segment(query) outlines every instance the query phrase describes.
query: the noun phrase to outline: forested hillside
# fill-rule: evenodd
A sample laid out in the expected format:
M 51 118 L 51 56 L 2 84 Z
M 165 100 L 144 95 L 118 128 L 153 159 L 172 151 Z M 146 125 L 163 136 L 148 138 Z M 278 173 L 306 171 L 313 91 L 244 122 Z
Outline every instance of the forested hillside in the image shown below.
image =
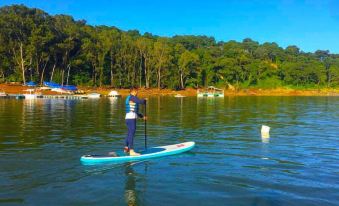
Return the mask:
M 275 43 L 265 43 L 261 44 L 249 38 L 245 39 L 241 42 L 232 41 L 224 42 L 216 42 L 213 37 L 201 36 L 175 36 L 170 38 L 156 36 L 149 33 L 141 34 L 136 30 L 124 31 L 114 27 L 87 25 L 85 20 L 75 21 L 71 16 L 63 15 L 52 16 L 41 10 L 20 5 L 0 7 L 0 82 L 25 82 L 33 80 L 39 83 L 46 81 L 53 81 L 58 83 L 94 86 L 109 86 L 122 88 L 134 85 L 142 87 L 181 89 L 188 87 L 203 87 L 209 85 L 224 87 L 231 86 L 241 88 L 255 87 L 262 88 L 270 88 L 286 86 L 303 88 L 308 87 L 339 87 L 339 55 L 320 50 L 313 53 L 304 53 L 295 44 L 283 49 Z

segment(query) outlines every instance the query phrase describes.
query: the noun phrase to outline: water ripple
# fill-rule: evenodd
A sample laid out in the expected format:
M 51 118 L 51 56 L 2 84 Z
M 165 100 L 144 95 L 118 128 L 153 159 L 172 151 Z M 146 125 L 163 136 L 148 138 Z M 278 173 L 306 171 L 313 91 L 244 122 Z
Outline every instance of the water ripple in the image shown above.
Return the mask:
M 148 110 L 148 144 L 152 146 L 165 145 L 187 141 L 196 141 L 196 147 L 190 152 L 172 156 L 127 164 L 106 164 L 91 166 L 80 165 L 79 159 L 81 155 L 91 153 L 104 153 L 122 149 L 126 132 L 124 117 L 124 101 L 107 99 L 93 100 L 52 100 L 44 99 L 35 101 L 15 100 L 0 100 L 0 186 L 0 204 L 54 205 L 81 205 L 85 204 L 100 205 L 104 204 L 115 205 L 129 204 L 140 205 L 156 205 L 160 203 L 167 205 L 218 205 L 270 205 L 338 205 L 339 145 L 338 136 L 339 121 L 335 121 L 339 116 L 339 98 L 327 97 L 226 97 L 222 99 L 211 99 L 156 97 L 149 99 Z M 144 141 L 144 123 L 139 120 L 135 141 L 136 149 L 142 149 Z M 260 135 L 261 124 L 269 125 L 271 129 L 270 138 L 262 139 Z

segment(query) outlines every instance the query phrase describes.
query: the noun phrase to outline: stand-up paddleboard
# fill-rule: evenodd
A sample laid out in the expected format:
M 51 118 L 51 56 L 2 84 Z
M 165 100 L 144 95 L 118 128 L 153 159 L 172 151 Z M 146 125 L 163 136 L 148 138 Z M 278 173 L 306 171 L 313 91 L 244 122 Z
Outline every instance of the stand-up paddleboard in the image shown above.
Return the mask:
M 195 142 L 184 142 L 186 143 L 182 143 L 171 145 L 154 147 L 150 148 L 145 151 L 142 151 L 140 156 L 130 156 L 122 151 L 120 152 L 112 152 L 107 155 L 85 155 L 80 158 L 81 162 L 87 164 L 103 163 L 108 162 L 115 163 L 127 162 L 143 160 L 153 158 L 160 157 L 177 154 L 185 152 L 190 150 L 195 146 Z

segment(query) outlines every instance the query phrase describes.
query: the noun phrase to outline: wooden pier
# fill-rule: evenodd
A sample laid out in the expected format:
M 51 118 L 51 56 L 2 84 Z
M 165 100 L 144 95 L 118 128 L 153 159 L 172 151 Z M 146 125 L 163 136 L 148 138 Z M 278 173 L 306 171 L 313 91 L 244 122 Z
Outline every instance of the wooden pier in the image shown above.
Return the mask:
M 88 96 L 86 95 L 39 95 L 38 94 L 37 99 L 74 99 L 88 99 Z M 25 96 L 22 94 L 9 94 L 6 96 L 0 96 L 0 99 L 25 99 Z
M 42 98 L 47 99 L 88 99 L 88 96 L 86 95 L 42 95 Z

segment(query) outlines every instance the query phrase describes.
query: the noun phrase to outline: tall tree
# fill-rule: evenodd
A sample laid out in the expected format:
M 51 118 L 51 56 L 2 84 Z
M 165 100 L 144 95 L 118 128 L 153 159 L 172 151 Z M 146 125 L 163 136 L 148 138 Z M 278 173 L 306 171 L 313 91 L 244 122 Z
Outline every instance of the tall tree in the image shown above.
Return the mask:
M 194 68 L 196 68 L 199 63 L 199 56 L 189 51 L 184 51 L 186 52 L 182 53 L 179 59 L 179 69 L 180 83 L 181 89 L 183 89 L 185 88 L 187 79 L 191 73 L 192 74 L 194 72 Z
M 148 88 L 150 87 L 151 69 L 151 64 L 153 45 L 153 41 L 150 39 L 145 37 L 141 37 L 136 40 L 136 46 L 138 50 L 140 60 L 139 67 L 139 75 L 141 79 L 142 68 L 143 68 L 144 72 L 145 83 L 145 87 Z M 140 78 L 139 80 L 139 84 L 141 87 L 141 80 Z
M 159 90 L 161 87 L 161 79 L 164 74 L 163 75 L 164 71 L 165 68 L 169 68 L 169 64 L 170 64 L 172 58 L 171 53 L 171 49 L 166 39 L 158 39 L 154 44 L 154 54 L 155 64 L 157 76 L 157 86 Z
M 83 22 L 81 21 L 75 22 L 73 18 L 69 16 L 65 15 L 56 15 L 54 18 L 55 23 L 54 23 L 56 31 L 60 34 L 59 39 L 60 40 L 57 44 L 58 50 L 60 52 L 61 56 L 61 82 L 62 86 L 64 84 L 65 72 L 66 70 L 71 68 L 71 62 L 73 57 L 77 56 L 77 55 L 80 50 L 81 46 L 81 40 L 80 42 L 81 34 L 81 26 L 83 26 Z

